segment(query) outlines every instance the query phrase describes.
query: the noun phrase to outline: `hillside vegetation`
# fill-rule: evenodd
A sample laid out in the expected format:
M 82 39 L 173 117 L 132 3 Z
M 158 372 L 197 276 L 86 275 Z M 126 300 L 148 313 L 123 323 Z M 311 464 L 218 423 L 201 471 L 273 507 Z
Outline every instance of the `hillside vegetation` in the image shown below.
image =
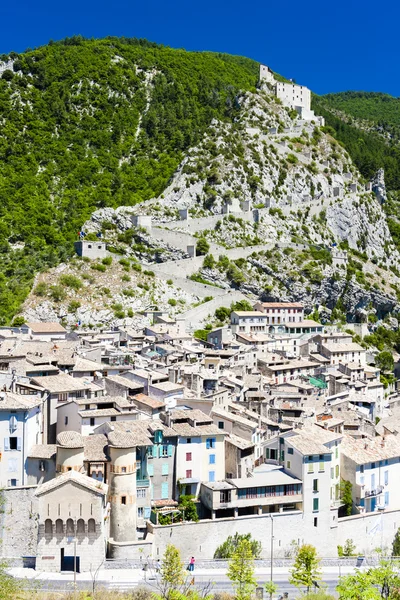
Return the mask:
M 371 178 L 379 168 L 384 168 L 386 184 L 389 190 L 400 190 L 400 100 L 387 94 L 350 91 L 322 96 L 313 96 L 313 107 L 317 113 L 325 116 L 326 124 L 334 129 L 336 138 L 344 144 L 361 173 L 367 178 Z
M 5 323 L 16 311 L 27 294 L 35 272 L 53 266 L 71 254 L 73 241 L 82 224 L 97 207 L 130 205 L 160 195 L 182 158 L 184 151 L 199 139 L 213 119 L 232 121 L 240 109 L 237 99 L 238 90 L 251 90 L 257 82 L 258 64 L 248 59 L 221 54 L 186 52 L 135 39 L 113 38 L 90 40 L 74 37 L 18 55 L 2 56 L 3 60 L 13 59 L 13 70 L 3 71 L 0 82 L 0 323 Z

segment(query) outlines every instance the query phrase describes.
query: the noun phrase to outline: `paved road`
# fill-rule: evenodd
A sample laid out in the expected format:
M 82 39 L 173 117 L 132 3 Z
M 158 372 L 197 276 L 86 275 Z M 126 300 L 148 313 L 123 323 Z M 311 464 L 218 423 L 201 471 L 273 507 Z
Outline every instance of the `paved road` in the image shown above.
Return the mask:
M 131 590 L 139 586 L 149 586 L 156 591 L 157 585 L 157 578 L 155 573 L 151 571 L 146 573 L 139 569 L 101 569 L 96 582 L 96 587 L 124 591 Z M 16 577 L 35 581 L 35 585 L 46 591 L 70 591 L 73 587 L 73 573 L 38 573 L 32 569 L 26 569 L 14 568 L 9 571 Z M 194 573 L 194 583 L 197 587 L 202 588 L 211 582 L 213 590 L 224 591 L 232 591 L 232 585 L 226 574 L 226 569 L 216 568 L 197 568 Z M 322 579 L 329 592 L 334 592 L 340 576 L 354 572 L 354 567 L 323 567 L 322 572 Z M 289 593 L 289 599 L 296 597 L 297 591 L 288 581 L 290 576 L 289 570 L 283 566 L 274 568 L 273 580 L 278 586 L 278 594 Z M 89 573 L 77 574 L 77 588 L 89 590 L 92 588 L 92 579 Z M 260 568 L 255 570 L 258 584 L 262 586 L 270 580 L 270 571 L 266 568 Z

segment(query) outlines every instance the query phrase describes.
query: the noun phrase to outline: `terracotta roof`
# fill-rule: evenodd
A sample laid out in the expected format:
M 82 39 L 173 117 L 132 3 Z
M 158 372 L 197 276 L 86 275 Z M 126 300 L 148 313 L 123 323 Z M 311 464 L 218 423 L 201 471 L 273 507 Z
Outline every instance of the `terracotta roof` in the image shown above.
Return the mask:
M 41 404 L 41 399 L 37 397 L 33 398 L 29 398 L 23 395 L 18 394 L 10 392 L 0 392 L 0 410 L 28 410 L 37 406 Z
M 88 382 L 82 378 L 75 378 L 62 372 L 53 376 L 41 376 L 33 377 L 32 381 L 46 389 L 51 393 L 55 393 L 90 389 L 90 382 Z
M 119 431 L 113 431 L 108 434 L 108 441 L 110 446 L 117 448 L 134 448 L 137 444 L 137 440 L 133 433 L 126 433 Z
M 143 404 L 148 406 L 153 409 L 163 408 L 165 405 L 164 403 L 158 400 L 151 398 L 145 394 L 141 393 L 135 395 L 131 397 L 133 401 L 137 400 L 139 402 Z
M 106 416 L 112 416 L 121 415 L 122 413 L 116 409 L 114 408 L 108 408 L 104 409 L 92 409 L 80 411 L 77 413 L 83 418 Z
M 30 328 L 32 332 L 37 333 L 66 333 L 66 329 L 58 322 L 39 322 L 35 323 L 31 322 L 32 323 L 27 323 L 28 327 Z
M 143 385 L 137 382 L 131 380 L 127 378 L 120 375 L 112 375 L 114 376 L 110 376 L 106 377 L 106 379 L 126 388 L 131 389 L 135 389 L 139 390 L 143 388 Z
M 107 436 L 103 434 L 95 434 L 88 436 L 84 436 L 83 440 L 84 442 L 84 460 L 92 462 L 104 462 L 109 460 L 107 449 L 108 442 L 107 441 Z
M 82 435 L 76 431 L 66 431 L 60 432 L 57 436 L 57 445 L 67 448 L 84 448 L 84 440 Z
M 74 483 L 80 486 L 88 488 L 95 493 L 103 496 L 107 494 L 108 486 L 104 483 L 73 470 L 71 470 L 39 486 L 34 494 L 38 496 L 51 491 L 56 488 L 69 483 Z
M 33 445 L 29 453 L 28 454 L 28 458 L 49 459 L 53 458 L 56 454 L 57 446 L 54 444 L 43 444 L 39 445 Z

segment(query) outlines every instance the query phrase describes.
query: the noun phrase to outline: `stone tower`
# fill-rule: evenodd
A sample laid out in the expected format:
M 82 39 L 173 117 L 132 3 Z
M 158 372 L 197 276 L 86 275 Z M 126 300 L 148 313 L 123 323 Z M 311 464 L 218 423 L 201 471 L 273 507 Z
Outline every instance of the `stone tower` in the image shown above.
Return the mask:
M 61 474 L 72 470 L 83 473 L 84 471 L 84 441 L 82 435 L 75 431 L 63 431 L 57 437 L 57 455 L 56 466 L 57 474 Z
M 131 542 L 136 540 L 136 525 L 137 517 L 136 494 L 136 444 L 135 439 L 132 433 L 118 432 L 114 431 L 108 434 L 108 444 L 110 457 L 109 486 L 110 518 L 110 537 L 112 542 L 121 543 Z

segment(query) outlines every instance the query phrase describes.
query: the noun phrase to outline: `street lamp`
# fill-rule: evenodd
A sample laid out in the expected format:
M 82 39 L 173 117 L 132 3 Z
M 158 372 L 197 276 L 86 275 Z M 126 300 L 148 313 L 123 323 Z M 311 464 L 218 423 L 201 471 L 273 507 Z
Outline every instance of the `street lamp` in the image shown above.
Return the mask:
M 270 577 L 271 585 L 273 582 L 273 563 L 274 543 L 274 520 L 272 515 L 270 512 L 271 526 L 271 540 L 270 555 L 271 553 L 270 562 Z M 271 591 L 270 597 L 272 600 L 272 593 Z

